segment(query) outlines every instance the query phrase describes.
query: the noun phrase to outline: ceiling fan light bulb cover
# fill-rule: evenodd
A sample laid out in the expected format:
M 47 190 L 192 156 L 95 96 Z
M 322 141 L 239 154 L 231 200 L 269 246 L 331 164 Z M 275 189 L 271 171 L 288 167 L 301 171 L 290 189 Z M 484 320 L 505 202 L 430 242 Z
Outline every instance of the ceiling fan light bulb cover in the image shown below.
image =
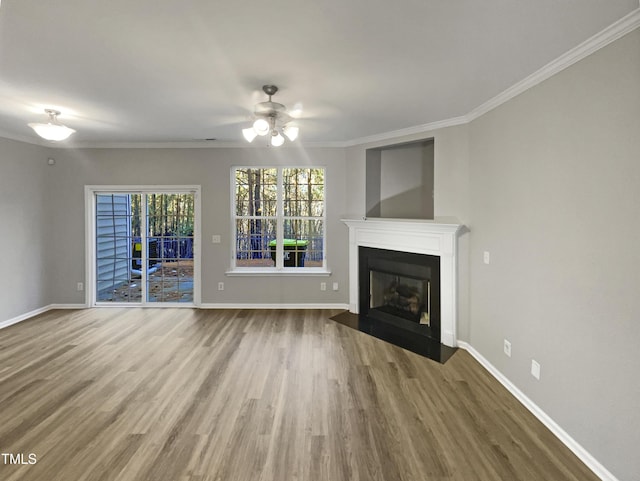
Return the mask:
M 276 135 L 272 135 L 271 140 L 271 145 L 275 147 L 282 146 L 285 140 L 284 138 L 281 134 L 277 133 L 276 132 Z
M 294 141 L 297 139 L 299 132 L 299 127 L 293 126 L 285 126 L 283 130 L 284 134 L 288 137 L 290 141 Z
M 243 135 L 245 139 L 249 142 L 251 142 L 256 138 L 257 134 L 256 130 L 252 127 L 250 127 L 242 130 Z
M 262 136 L 266 135 L 268 132 L 269 134 L 270 126 L 266 119 L 260 118 L 253 123 L 253 130 L 254 128 L 256 134 Z

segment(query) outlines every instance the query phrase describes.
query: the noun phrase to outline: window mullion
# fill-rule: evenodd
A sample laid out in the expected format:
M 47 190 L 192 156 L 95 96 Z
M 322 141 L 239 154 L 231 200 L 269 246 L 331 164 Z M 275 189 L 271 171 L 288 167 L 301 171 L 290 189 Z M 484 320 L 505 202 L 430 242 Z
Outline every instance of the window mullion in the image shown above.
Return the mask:
M 283 218 L 284 214 L 283 175 L 283 170 L 280 166 L 277 171 L 277 208 L 276 235 L 276 268 L 281 270 L 284 266 L 284 223 Z
M 141 291 L 142 295 L 141 302 L 145 305 L 148 301 L 148 283 L 147 279 L 149 262 L 148 261 L 148 243 L 147 236 L 148 214 L 149 216 L 147 193 L 140 193 L 141 210 L 140 221 L 141 262 Z

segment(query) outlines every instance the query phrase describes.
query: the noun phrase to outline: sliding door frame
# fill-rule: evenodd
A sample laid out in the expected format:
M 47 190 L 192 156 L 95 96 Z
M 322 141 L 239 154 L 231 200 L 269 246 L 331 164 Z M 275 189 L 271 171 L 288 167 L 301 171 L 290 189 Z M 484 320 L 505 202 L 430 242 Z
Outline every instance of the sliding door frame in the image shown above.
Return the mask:
M 85 185 L 85 302 L 88 307 L 180 307 L 187 308 L 200 307 L 201 299 L 201 185 Z M 193 303 L 149 302 L 143 298 L 142 303 L 97 303 L 96 283 L 97 279 L 96 264 L 96 194 L 194 194 L 194 229 L 193 238 L 194 268 Z M 146 258 L 146 243 L 143 243 L 143 254 Z M 146 291 L 146 286 L 142 286 Z

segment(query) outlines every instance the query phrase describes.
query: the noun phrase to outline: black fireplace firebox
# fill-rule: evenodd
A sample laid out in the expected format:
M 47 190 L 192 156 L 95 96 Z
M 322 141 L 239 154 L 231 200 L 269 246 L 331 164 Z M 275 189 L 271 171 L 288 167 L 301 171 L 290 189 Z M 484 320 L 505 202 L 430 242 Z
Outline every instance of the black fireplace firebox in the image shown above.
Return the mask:
M 440 258 L 435 256 L 359 246 L 359 329 L 377 337 L 415 352 L 441 361 L 441 350 L 447 347 L 440 344 Z

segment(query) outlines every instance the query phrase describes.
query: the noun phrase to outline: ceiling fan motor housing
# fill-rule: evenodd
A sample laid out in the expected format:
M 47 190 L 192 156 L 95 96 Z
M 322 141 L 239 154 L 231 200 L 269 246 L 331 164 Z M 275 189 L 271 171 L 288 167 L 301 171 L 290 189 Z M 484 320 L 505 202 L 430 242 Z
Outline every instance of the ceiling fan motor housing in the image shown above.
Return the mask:
M 262 88 L 265 93 L 266 94 L 270 97 L 276 94 L 278 90 L 278 87 L 273 85 L 264 85 Z

